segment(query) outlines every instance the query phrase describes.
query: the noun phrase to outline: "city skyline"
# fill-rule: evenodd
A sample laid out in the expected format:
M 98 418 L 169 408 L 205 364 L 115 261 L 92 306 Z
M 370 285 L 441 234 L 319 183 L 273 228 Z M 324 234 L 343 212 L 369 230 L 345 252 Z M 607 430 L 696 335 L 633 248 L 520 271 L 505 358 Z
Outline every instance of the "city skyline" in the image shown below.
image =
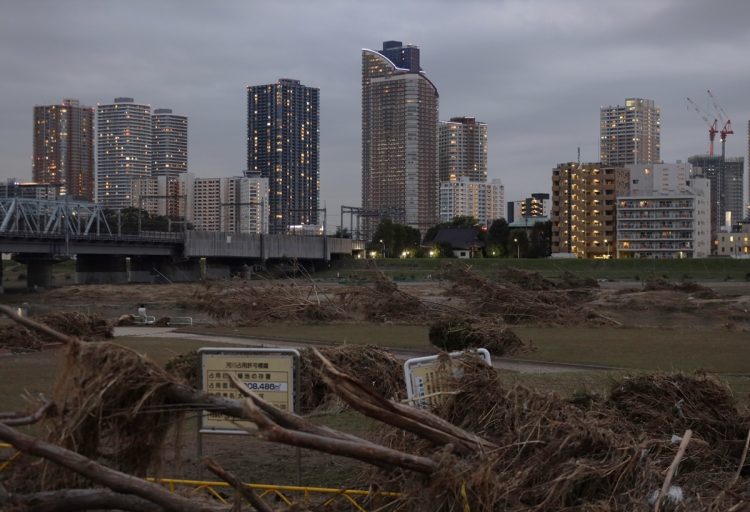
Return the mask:
M 93 2 L 6 4 L 0 25 L 1 59 L 5 77 L 0 87 L 0 178 L 28 179 L 31 175 L 31 110 L 33 105 L 54 103 L 71 96 L 92 107 L 120 94 L 148 100 L 152 106 L 167 105 L 191 119 L 190 168 L 200 176 L 232 176 L 245 170 L 244 97 L 246 84 L 271 82 L 282 76 L 291 76 L 321 90 L 321 204 L 328 207 L 329 226 L 338 223 L 339 204 L 360 204 L 360 49 L 390 38 L 414 43 L 424 51 L 421 66 L 440 91 L 440 120 L 459 115 L 475 116 L 490 125 L 488 179 L 502 178 L 509 201 L 550 189 L 550 173 L 557 163 L 575 160 L 578 146 L 585 162 L 598 160 L 599 108 L 633 96 L 653 99 L 662 109 L 662 160 L 669 162 L 707 152 L 708 141 L 701 119 L 686 106 L 685 95 L 706 106 L 705 90 L 710 88 L 733 120 L 737 133 L 727 141 L 727 156 L 746 156 L 746 129 L 750 111 L 744 90 L 750 72 L 737 65 L 748 37 L 741 24 L 750 11 L 744 2 L 726 2 L 719 8 L 696 2 L 636 2 L 627 4 L 591 2 L 468 2 L 460 7 L 438 2 L 416 2 L 403 8 L 399 23 L 390 23 L 387 8 L 356 3 L 302 4 L 294 2 L 253 6 L 231 2 L 211 7 L 189 2 L 177 13 L 172 2 L 159 2 L 141 14 L 126 6 L 102 6 Z M 250 34 L 244 28 L 247 18 L 287 19 L 297 37 L 287 38 L 272 31 L 273 23 Z M 144 34 L 123 50 L 118 43 L 131 33 L 104 22 L 112 16 L 140 23 Z M 445 38 L 444 22 L 450 18 L 456 37 Z M 171 23 L 165 27 L 158 19 L 169 12 Z M 262 52 L 245 51 L 258 43 L 267 48 Z M 72 53 L 80 59 L 60 59 Z

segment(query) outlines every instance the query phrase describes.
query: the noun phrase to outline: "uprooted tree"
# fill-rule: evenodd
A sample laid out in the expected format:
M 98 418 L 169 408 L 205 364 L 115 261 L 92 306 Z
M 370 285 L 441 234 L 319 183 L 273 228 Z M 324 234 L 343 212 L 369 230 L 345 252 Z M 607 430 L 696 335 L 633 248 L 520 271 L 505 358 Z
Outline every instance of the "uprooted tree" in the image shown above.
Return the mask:
M 402 493 L 389 510 L 443 511 L 464 510 L 585 510 L 742 510 L 750 504 L 750 485 L 744 464 L 750 437 L 745 438 L 750 422 L 746 412 L 739 409 L 725 385 L 707 376 L 660 375 L 632 378 L 621 383 L 607 399 L 595 397 L 575 405 L 552 394 L 539 394 L 520 386 L 506 387 L 492 368 L 468 357 L 456 379 L 455 390 L 434 413 L 386 399 L 317 353 L 322 380 L 350 407 L 391 427 L 379 443 L 311 423 L 304 418 L 275 408 L 234 380 L 234 384 L 246 399 L 234 400 L 195 390 L 134 351 L 111 343 L 85 343 L 15 314 L 3 305 L 0 310 L 20 323 L 66 344 L 67 358 L 55 395 L 31 414 L 0 414 L 0 439 L 26 454 L 27 460 L 16 461 L 0 492 L 0 507 L 4 510 L 65 510 L 98 509 L 224 512 L 230 507 L 215 502 L 190 500 L 142 478 L 169 427 L 179 415 L 189 411 L 215 411 L 256 424 L 261 439 L 357 459 L 373 466 L 372 484 Z M 214 461 L 207 460 L 208 468 L 235 487 L 256 511 L 280 510 L 267 504 Z M 14 427 L 40 421 L 53 426 L 46 441 L 21 432 Z

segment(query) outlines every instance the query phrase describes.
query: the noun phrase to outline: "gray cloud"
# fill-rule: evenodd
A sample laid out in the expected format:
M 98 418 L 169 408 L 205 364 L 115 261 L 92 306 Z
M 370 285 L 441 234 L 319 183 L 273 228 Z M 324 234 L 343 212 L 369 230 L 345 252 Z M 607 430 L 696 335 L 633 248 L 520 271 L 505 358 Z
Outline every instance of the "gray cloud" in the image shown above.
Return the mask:
M 550 169 L 559 162 L 575 159 L 579 145 L 585 160 L 597 160 L 598 108 L 635 96 L 654 98 L 663 111 L 662 156 L 668 162 L 707 150 L 706 134 L 701 121 L 685 104 L 686 95 L 705 103 L 705 89 L 711 88 L 734 121 L 737 134 L 727 142 L 729 155 L 745 154 L 750 70 L 744 65 L 750 34 L 746 29 L 750 3 L 734 0 L 710 3 L 699 0 L 564 0 L 359 2 L 341 0 L 257 2 L 252 1 L 6 1 L 0 7 L 0 177 L 30 177 L 32 106 L 72 97 L 91 105 L 125 95 L 158 107 L 169 107 L 190 117 L 190 168 L 200 176 L 238 175 L 245 165 L 245 86 L 290 77 L 321 89 L 321 197 L 329 209 L 329 221 L 337 223 L 339 205 L 360 203 L 360 48 L 379 48 L 382 40 L 397 39 L 421 45 L 423 66 L 440 91 L 441 118 L 471 114 L 490 124 L 490 176 L 504 179 L 508 200 L 550 188 Z

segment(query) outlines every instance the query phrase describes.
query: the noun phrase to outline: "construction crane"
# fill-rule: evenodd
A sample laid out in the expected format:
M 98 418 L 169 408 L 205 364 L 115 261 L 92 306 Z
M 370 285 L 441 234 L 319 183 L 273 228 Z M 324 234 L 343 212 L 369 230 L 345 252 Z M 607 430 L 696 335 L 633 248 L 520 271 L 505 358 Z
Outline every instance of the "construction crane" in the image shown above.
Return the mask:
M 687 100 L 689 104 L 698 114 L 704 121 L 708 127 L 709 141 L 709 156 L 714 156 L 714 144 L 715 136 L 719 131 L 717 127 L 718 125 L 718 119 L 714 118 L 712 123 L 709 118 L 707 113 L 695 103 L 692 99 L 688 97 Z
M 706 90 L 710 98 L 714 108 L 723 126 L 719 133 L 722 146 L 722 160 L 725 156 L 725 144 L 727 136 L 734 133 L 732 129 L 731 122 L 723 108 L 720 107 L 715 97 L 710 90 Z

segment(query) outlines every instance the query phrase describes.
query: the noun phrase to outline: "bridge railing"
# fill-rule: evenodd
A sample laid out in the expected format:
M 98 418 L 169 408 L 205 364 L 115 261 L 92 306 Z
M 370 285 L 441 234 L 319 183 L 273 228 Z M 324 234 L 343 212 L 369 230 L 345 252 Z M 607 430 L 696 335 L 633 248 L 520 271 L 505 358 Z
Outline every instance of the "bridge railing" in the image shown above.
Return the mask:
M 139 234 L 126 234 L 90 233 L 86 234 L 82 233 L 43 233 L 32 231 L 18 230 L 20 231 L 12 231 L 0 232 L 0 237 L 11 238 L 28 238 L 52 240 L 92 241 L 133 242 L 147 242 L 180 243 L 184 240 L 185 236 L 183 232 L 167 232 L 143 231 Z

